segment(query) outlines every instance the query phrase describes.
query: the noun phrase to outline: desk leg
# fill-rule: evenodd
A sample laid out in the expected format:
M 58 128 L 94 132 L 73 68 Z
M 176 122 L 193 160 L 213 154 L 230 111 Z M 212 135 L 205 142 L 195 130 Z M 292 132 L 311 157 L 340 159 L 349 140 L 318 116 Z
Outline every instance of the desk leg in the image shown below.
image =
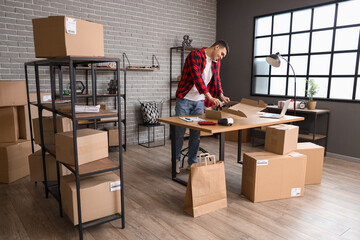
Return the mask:
M 225 145 L 224 147 L 225 137 L 225 133 L 223 132 L 220 133 L 219 144 L 219 159 L 220 161 L 224 161 L 224 151 Z
M 241 162 L 242 148 L 241 150 L 242 146 L 242 131 L 240 130 L 238 130 L 238 152 L 237 161 L 239 164 L 243 164 L 242 160 Z
M 174 125 L 170 125 L 171 146 L 171 164 L 172 176 L 172 180 L 181 184 L 187 186 L 187 182 L 186 182 L 182 180 L 177 178 L 176 175 L 176 140 L 175 131 L 175 127 Z

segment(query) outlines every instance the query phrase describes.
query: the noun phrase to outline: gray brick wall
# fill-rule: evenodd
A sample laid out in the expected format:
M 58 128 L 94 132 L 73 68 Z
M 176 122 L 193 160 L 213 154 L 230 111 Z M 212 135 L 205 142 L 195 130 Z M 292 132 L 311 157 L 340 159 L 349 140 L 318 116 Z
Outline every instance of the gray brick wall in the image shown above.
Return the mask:
M 24 62 L 35 60 L 31 19 L 53 15 L 63 15 L 101 23 L 104 27 L 105 56 L 120 57 L 125 51 L 133 66 L 151 66 L 151 55 L 155 54 L 160 63 L 161 69 L 150 72 L 127 72 L 127 140 L 128 144 L 137 143 L 137 125 L 140 121 L 139 106 L 138 100 L 145 101 L 166 99 L 163 108 L 163 116 L 169 116 L 169 47 L 181 45 L 183 35 L 188 34 L 193 41 L 192 46 L 197 47 L 208 46 L 215 40 L 216 32 L 216 0 L 161 0 L 157 1 L 141 0 L 109 0 L 105 1 L 99 0 L 60 0 L 56 1 L 42 0 L 0 0 L 0 80 L 24 80 Z M 109 73 L 101 73 L 98 78 L 98 93 L 106 93 L 107 84 L 114 76 Z M 43 91 L 49 91 L 48 69 L 41 69 L 41 82 Z M 29 69 L 30 89 L 34 92 L 34 71 Z M 84 76 L 79 73 L 78 79 L 83 80 Z M 108 99 L 107 103 L 111 106 L 113 101 Z

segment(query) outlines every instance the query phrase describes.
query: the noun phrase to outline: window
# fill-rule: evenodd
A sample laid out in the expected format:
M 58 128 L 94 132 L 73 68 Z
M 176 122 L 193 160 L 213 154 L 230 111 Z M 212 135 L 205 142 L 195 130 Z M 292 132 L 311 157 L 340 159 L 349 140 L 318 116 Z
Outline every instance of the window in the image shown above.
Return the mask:
M 255 17 L 252 81 L 251 95 L 290 97 L 294 96 L 294 75 L 286 61 L 281 61 L 280 68 L 271 67 L 265 60 L 268 55 L 278 53 L 293 65 L 296 76 L 296 97 L 306 97 L 306 79 L 313 79 L 319 86 L 319 90 L 314 98 L 321 99 L 348 101 L 360 101 L 360 13 L 360 0 L 346 0 L 300 9 L 263 16 Z

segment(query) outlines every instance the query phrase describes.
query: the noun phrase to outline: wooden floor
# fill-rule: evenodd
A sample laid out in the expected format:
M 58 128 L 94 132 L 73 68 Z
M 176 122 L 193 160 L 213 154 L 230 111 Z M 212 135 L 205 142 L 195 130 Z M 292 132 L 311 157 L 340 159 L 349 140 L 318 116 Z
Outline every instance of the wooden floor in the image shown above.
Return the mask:
M 329 158 L 325 158 L 322 184 L 305 186 L 305 197 L 256 203 L 252 203 L 241 195 L 241 180 L 242 166 L 236 163 L 237 145 L 232 142 L 227 142 L 225 148 L 227 192 L 228 196 L 228 207 L 224 209 L 196 218 L 192 218 L 183 212 L 183 204 L 186 188 L 170 179 L 170 142 L 167 140 L 166 146 L 148 149 L 140 146 L 129 146 L 124 154 L 124 176 L 126 218 L 126 228 L 121 230 L 121 219 L 85 230 L 84 239 L 199 239 L 262 239 L 266 240 L 275 239 L 352 239 L 356 240 L 360 239 L 360 163 Z M 45 198 L 42 184 L 35 185 L 29 181 L 29 176 L 10 184 L 0 184 L 0 239 L 78 239 L 78 231 L 66 217 L 60 219 L 57 202 L 52 196 Z M 208 150 L 214 148 L 213 154 L 218 154 L 218 142 L 214 137 L 202 138 L 201 146 Z M 242 151 L 259 151 L 261 148 L 252 148 L 245 144 Z M 118 152 L 112 151 L 110 156 L 116 160 Z M 186 172 L 183 176 L 186 180 Z

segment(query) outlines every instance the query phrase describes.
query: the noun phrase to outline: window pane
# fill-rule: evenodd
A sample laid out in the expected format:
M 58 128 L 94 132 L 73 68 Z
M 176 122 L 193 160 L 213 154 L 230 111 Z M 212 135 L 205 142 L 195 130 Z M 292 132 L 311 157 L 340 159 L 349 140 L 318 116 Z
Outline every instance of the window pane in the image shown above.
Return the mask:
M 272 53 L 277 53 L 275 52 L 284 53 L 288 53 L 289 45 L 289 37 L 287 34 L 286 36 L 282 36 L 274 37 L 273 40 L 273 46 Z
M 291 44 L 291 53 L 308 53 L 309 49 L 309 33 L 305 33 L 301 34 L 294 34 L 292 35 Z
M 327 94 L 328 88 L 329 78 L 315 78 L 311 77 L 314 81 L 319 87 L 318 92 L 313 96 L 316 98 L 327 98 Z
M 320 52 L 331 51 L 332 45 L 333 30 L 329 30 L 325 31 L 313 32 L 312 37 L 312 42 L 311 51 L 314 52 Z
M 340 53 L 338 54 L 334 54 L 333 65 L 332 74 L 335 75 L 354 75 L 355 73 L 356 57 L 356 53 Z
M 258 94 L 268 94 L 268 88 L 269 78 L 267 77 L 255 77 L 255 92 L 253 93 Z
M 265 58 L 257 58 L 255 59 L 254 68 L 254 74 L 257 75 L 268 75 L 269 73 L 269 64 L 267 63 Z
M 353 88 L 354 78 L 332 78 L 331 82 L 330 97 L 330 98 L 341 99 L 352 99 Z
M 270 94 L 277 95 L 281 95 L 285 96 L 286 78 L 280 77 L 272 77 L 271 80 L 270 90 Z
M 348 25 L 352 24 L 356 24 L 360 23 L 360 16 L 359 12 L 360 8 L 360 1 L 356 0 L 352 1 L 343 2 L 339 3 L 338 12 L 337 16 L 338 16 L 337 22 L 337 26 Z
M 338 29 L 336 30 L 335 43 L 335 51 L 344 50 L 355 50 L 358 48 L 359 34 L 359 27 L 352 27 L 354 28 Z
M 303 97 L 305 96 L 305 92 L 306 80 L 303 78 L 297 78 L 296 81 L 296 96 L 300 96 Z M 288 90 L 288 96 L 293 96 L 294 94 L 294 79 L 293 77 L 289 77 Z
M 270 38 L 260 38 L 255 40 L 255 46 L 254 50 L 255 52 L 255 56 L 265 55 L 269 55 L 270 53 Z
M 331 5 L 324 6 L 322 7 L 318 7 L 314 9 L 314 12 L 313 29 L 325 28 L 328 27 L 333 27 L 334 25 L 335 5 L 333 4 Z
M 292 56 L 290 60 L 290 62 L 294 69 L 296 75 L 306 75 L 307 73 L 307 68 L 308 56 Z
M 360 100 L 360 78 L 357 78 L 357 82 L 356 93 L 355 99 L 358 100 Z
M 271 35 L 271 28 L 272 18 L 270 15 L 269 17 L 265 17 L 257 19 L 256 22 L 256 31 L 255 36 Z
M 305 10 L 303 10 L 294 12 L 293 15 L 293 20 L 292 25 L 293 23 L 292 30 L 293 32 L 306 30 L 310 30 L 311 18 L 311 10 L 309 9 Z
M 273 34 L 285 33 L 289 33 L 290 31 L 290 17 L 291 17 L 290 13 L 285 13 L 287 14 L 283 14 L 275 15 L 274 18 L 274 25 Z
M 281 63 L 279 67 L 271 67 L 271 74 L 274 75 L 286 75 L 287 71 L 287 66 L 288 66 L 287 62 L 281 59 Z
M 330 61 L 330 55 L 328 54 L 324 55 L 314 55 L 310 57 L 310 75 L 329 75 Z

